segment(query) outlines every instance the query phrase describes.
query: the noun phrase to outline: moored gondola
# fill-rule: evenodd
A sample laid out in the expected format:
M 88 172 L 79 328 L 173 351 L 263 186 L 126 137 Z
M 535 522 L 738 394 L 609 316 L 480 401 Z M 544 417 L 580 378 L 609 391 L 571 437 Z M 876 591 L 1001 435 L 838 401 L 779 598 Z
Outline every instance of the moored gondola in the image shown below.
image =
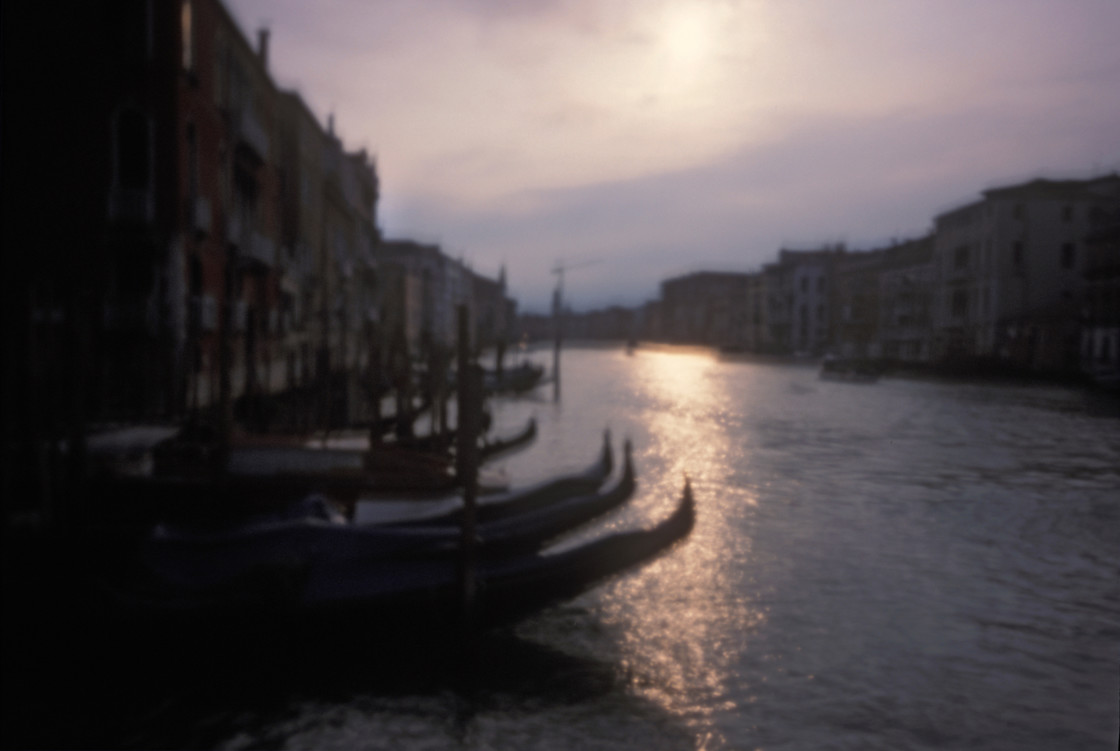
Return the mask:
M 319 555 L 276 561 L 246 569 L 238 576 L 188 584 L 148 573 L 135 588 L 106 587 L 125 612 L 142 615 L 146 624 L 206 621 L 228 634 L 240 628 L 250 633 L 261 624 L 314 623 L 317 627 L 339 624 L 366 627 L 438 628 L 458 623 L 462 608 L 461 559 L 442 550 L 425 549 L 359 556 L 342 556 L 324 548 Z M 604 580 L 652 559 L 688 535 L 695 522 L 695 505 L 688 481 L 674 512 L 651 528 L 613 533 L 560 552 L 530 552 L 479 559 L 475 573 L 478 587 L 477 622 L 490 626 L 511 622 L 588 590 Z
M 338 563 L 423 557 L 431 560 L 457 557 L 463 533 L 456 520 L 443 519 L 443 523 L 395 526 L 352 523 L 322 496 L 312 496 L 297 506 L 284 511 L 220 526 L 160 524 L 142 541 L 138 563 L 153 581 L 161 581 L 168 591 L 203 591 L 227 587 L 256 572 L 281 570 L 290 565 L 303 567 L 328 558 Z M 477 554 L 487 559 L 539 550 L 549 541 L 623 504 L 634 491 L 635 481 L 629 446 L 622 476 L 608 490 L 541 503 L 477 524 Z
M 544 373 L 544 367 L 536 363 L 525 361 L 511 368 L 504 369 L 500 374 L 497 370 L 483 372 L 483 387 L 486 394 L 522 394 L 530 391 L 541 383 Z
M 226 463 L 216 467 L 211 435 L 182 437 L 175 429 L 124 431 L 118 441 L 104 440 L 102 469 L 88 479 L 89 512 L 100 522 L 112 521 L 150 524 L 165 520 L 223 521 L 265 511 L 282 509 L 316 492 L 344 504 L 352 504 L 360 497 L 400 497 L 440 498 L 454 491 L 460 484 L 454 472 L 454 455 L 446 450 L 426 450 L 386 443 L 363 449 L 323 446 L 281 436 L 240 438 L 228 449 Z M 483 442 L 480 451 L 487 460 L 529 444 L 536 436 L 536 421 L 531 419 L 520 433 Z M 489 494 L 508 490 L 508 480 L 499 473 L 484 471 L 480 479 L 480 493 Z
M 614 463 L 609 431 L 605 431 L 599 457 L 584 471 L 548 479 L 532 485 L 503 493 L 484 495 L 477 500 L 476 519 L 481 522 L 491 521 L 545 506 L 557 500 L 594 493 L 608 478 L 613 468 Z M 457 495 L 436 499 L 395 499 L 357 500 L 350 515 L 355 523 L 393 526 L 418 525 L 457 525 L 461 523 L 462 499 Z

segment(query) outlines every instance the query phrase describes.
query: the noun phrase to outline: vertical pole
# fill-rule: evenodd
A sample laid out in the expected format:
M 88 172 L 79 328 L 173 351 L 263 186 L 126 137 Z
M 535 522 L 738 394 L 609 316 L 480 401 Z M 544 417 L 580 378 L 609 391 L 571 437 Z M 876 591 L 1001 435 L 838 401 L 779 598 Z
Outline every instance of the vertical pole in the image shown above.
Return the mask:
M 560 398 L 561 377 L 560 372 L 560 358 L 562 334 L 562 287 L 563 273 L 561 269 L 557 288 L 554 295 L 554 324 L 555 332 L 553 358 L 553 392 L 554 401 L 558 402 Z
M 234 252 L 227 247 L 223 278 L 223 285 L 220 309 L 219 352 L 219 392 L 217 421 L 218 444 L 216 448 L 212 471 L 220 477 L 227 465 L 232 428 L 232 320 L 234 312 L 233 298 L 235 263 Z
M 437 366 L 435 374 L 436 382 L 436 392 L 433 416 L 433 426 L 437 425 L 437 418 L 441 445 L 446 441 L 449 434 L 448 413 L 448 406 L 449 394 L 448 381 L 450 366 L 449 353 L 441 343 L 436 348 L 437 356 Z
M 382 358 L 380 334 L 380 326 L 376 324 L 370 324 L 367 329 L 369 333 L 369 365 L 370 423 L 369 440 L 371 449 L 381 443 L 382 435 L 380 425 L 381 421 L 382 375 Z
M 81 375 L 91 371 L 87 347 L 89 339 L 88 324 L 90 319 L 87 295 L 78 289 L 78 281 L 73 279 L 65 303 L 66 340 L 71 357 L 65 380 L 68 406 L 65 418 L 68 424 L 69 451 L 64 492 L 52 496 L 53 507 L 49 509 L 51 525 L 59 524 L 66 533 L 71 531 L 77 514 L 87 512 L 84 502 L 86 447 L 85 383 Z
M 458 325 L 458 419 L 457 471 L 463 490 L 463 509 L 461 529 L 461 546 L 462 550 L 461 569 L 464 627 L 469 630 L 474 626 L 476 592 L 475 567 L 476 550 L 475 529 L 478 460 L 477 437 L 479 428 L 481 385 L 478 381 L 478 374 L 471 364 L 467 306 L 459 305 L 457 309 Z

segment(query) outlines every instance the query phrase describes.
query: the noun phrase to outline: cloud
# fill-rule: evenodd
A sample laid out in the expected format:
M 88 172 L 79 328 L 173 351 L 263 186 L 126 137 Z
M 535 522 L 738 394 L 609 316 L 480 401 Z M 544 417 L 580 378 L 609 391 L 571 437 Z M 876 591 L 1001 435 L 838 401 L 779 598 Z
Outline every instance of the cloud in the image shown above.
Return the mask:
M 1031 178 L 1047 165 L 1077 167 L 1078 177 L 1092 173 L 1093 164 L 1077 164 L 1084 142 L 1108 136 L 1093 123 L 1109 118 L 1120 124 L 1120 116 L 1103 104 L 1100 116 L 1062 125 L 1037 118 L 1031 108 L 1008 111 L 998 102 L 945 113 L 910 111 L 870 118 L 847 118 L 810 115 L 790 119 L 780 139 L 754 145 L 703 165 L 640 178 L 569 188 L 525 192 L 487 209 L 458 210 L 452 203 L 417 200 L 387 222 L 440 227 L 484 267 L 508 263 L 512 283 L 529 306 L 545 306 L 552 280 L 542 270 L 560 258 L 593 257 L 604 261 L 582 281 L 585 304 L 638 300 L 655 294 L 660 279 L 700 268 L 752 270 L 773 259 L 781 246 L 808 246 L 839 241 L 865 248 L 927 231 L 936 212 L 975 199 L 979 191 L 994 182 Z M 1021 122 L 1019 129 L 1009 134 L 1007 122 Z
M 749 269 L 770 260 L 781 243 L 811 244 L 844 239 L 856 246 L 924 230 L 937 210 L 972 199 L 981 188 L 1045 173 L 1078 174 L 1120 166 L 1120 103 L 1113 90 L 1120 77 L 1120 49 L 1112 40 L 1120 21 L 1120 5 L 1113 1 L 972 0 L 674 2 L 563 0 L 432 0 L 428 2 L 336 0 L 314 6 L 293 0 L 229 0 L 245 21 L 267 15 L 274 27 L 273 66 L 280 81 L 297 82 L 320 117 L 332 109 L 344 140 L 376 151 L 383 189 L 383 222 L 390 233 L 436 238 L 490 270 L 507 261 L 514 292 L 530 304 L 546 304 L 553 277 L 547 271 L 557 258 L 597 257 L 605 260 L 580 276 L 587 303 L 652 295 L 661 277 L 699 266 Z

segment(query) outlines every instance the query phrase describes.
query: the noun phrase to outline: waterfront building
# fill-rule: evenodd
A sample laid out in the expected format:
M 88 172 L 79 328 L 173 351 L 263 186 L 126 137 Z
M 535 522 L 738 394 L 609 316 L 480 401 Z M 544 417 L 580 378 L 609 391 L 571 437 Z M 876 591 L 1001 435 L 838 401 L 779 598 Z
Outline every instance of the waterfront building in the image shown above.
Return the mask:
M 845 358 L 876 359 L 882 356 L 880 333 L 880 278 L 885 269 L 886 252 L 883 248 L 869 251 L 848 253 L 835 262 L 832 305 L 834 338 L 831 349 L 833 353 Z
M 213 93 L 227 125 L 226 146 L 218 164 L 227 180 L 221 208 L 227 257 L 224 324 L 230 356 L 229 368 L 231 398 L 254 397 L 274 392 L 280 388 L 274 363 L 278 352 L 279 275 L 278 260 L 280 197 L 275 133 L 277 91 L 268 71 L 268 33 L 260 32 L 257 49 L 251 45 L 220 3 L 203 0 L 183 0 L 183 10 L 193 7 L 195 17 L 203 7 L 213 8 L 220 20 L 213 41 L 213 57 L 198 56 L 195 67 L 214 69 Z M 198 25 L 184 22 L 184 45 Z
M 503 266 L 497 279 L 492 279 L 471 271 L 470 276 L 472 287 L 471 297 L 474 314 L 474 329 L 475 345 L 478 349 L 497 348 L 504 350 L 511 338 L 513 325 L 516 315 L 516 302 L 506 295 L 506 274 Z
M 41 322 L 24 359 L 45 372 L 81 372 L 81 383 L 49 385 L 60 376 L 25 376 L 39 388 L 81 392 L 86 420 L 169 416 L 249 395 L 273 393 L 309 381 L 317 348 L 341 367 L 358 365 L 363 347 L 349 340 L 365 331 L 376 290 L 374 255 L 378 185 L 375 167 L 364 151 L 350 153 L 323 131 L 297 95 L 278 92 L 268 69 L 269 36 L 262 30 L 251 44 L 220 0 L 181 0 L 167 3 L 130 2 L 89 5 L 65 14 L 27 7 L 6 9 L 6 27 L 22 29 L 5 37 L 10 110 L 35 114 L 5 122 L 6 183 L 20 188 L 6 191 L 5 230 L 10 237 L 34 228 L 43 251 L 20 261 L 26 268 L 9 276 L 29 291 L 17 314 Z M 321 319 L 336 289 L 347 310 L 330 324 Z M 67 207 L 68 222 L 55 222 L 46 214 L 45 194 Z M 45 61 L 36 67 L 15 62 L 29 59 Z M 327 264 L 327 245 L 337 250 Z
M 767 302 L 767 316 L 771 345 L 780 352 L 818 356 L 825 353 L 833 344 L 833 280 L 835 263 L 847 253 L 842 244 L 810 250 L 781 249 L 777 262 L 764 267 Z
M 635 310 L 619 306 L 610 306 L 580 314 L 569 315 L 566 321 L 565 337 L 573 339 L 626 342 L 634 338 L 638 324 L 638 318 Z
M 355 374 L 368 367 L 375 342 L 380 343 L 378 274 L 375 255 L 380 236 L 376 215 L 380 187 L 375 165 L 366 151 L 347 152 L 334 132 L 332 116 L 324 130 L 297 92 L 285 92 L 280 95 L 281 193 L 283 246 L 280 254 L 281 326 L 285 388 L 319 382 L 346 372 Z
M 1089 215 L 1090 232 L 1085 236 L 1085 299 L 1082 311 L 1081 363 L 1083 371 L 1092 377 L 1115 388 L 1120 377 L 1120 206 L 1096 207 Z
M 641 306 L 640 313 L 640 326 L 637 334 L 641 339 L 658 340 L 664 339 L 663 310 L 663 305 L 660 299 L 648 301 Z
M 413 353 L 423 353 L 433 346 L 453 350 L 458 341 L 457 306 L 467 305 L 472 342 L 477 346 L 490 346 L 512 318 L 512 301 L 505 297 L 503 282 L 490 280 L 476 274 L 461 261 L 445 255 L 439 246 L 410 240 L 384 240 L 377 247 L 377 263 L 385 277 L 392 280 L 393 292 L 383 300 L 394 299 L 404 313 L 396 320 L 406 334 L 407 344 Z
M 170 304 L 175 267 L 172 239 L 184 230 L 185 208 L 179 197 L 176 173 L 156 167 L 177 159 L 174 20 L 166 7 L 90 4 L 60 12 L 55 6 L 11 2 L 4 7 L 3 268 L 8 375 L 5 398 L 12 400 L 11 424 L 20 442 L 41 431 L 58 435 L 92 415 L 156 415 L 170 407 L 175 397 L 165 382 L 176 356 L 182 356 L 184 322 L 176 319 Z
M 326 346 L 325 332 L 330 330 L 324 319 L 326 300 L 320 280 L 327 276 L 324 267 L 327 257 L 323 240 L 325 204 L 323 168 L 326 133 L 299 94 L 294 92 L 281 92 L 278 98 L 278 129 L 281 177 L 281 258 L 280 291 L 282 354 L 284 362 L 286 388 L 311 385 L 316 372 L 317 352 Z
M 231 164 L 229 147 L 231 126 L 225 70 L 213 62 L 229 55 L 229 36 L 240 36 L 220 3 L 196 1 L 182 3 L 177 12 L 177 43 L 175 87 L 177 102 L 173 134 L 178 154 L 174 161 L 157 165 L 175 175 L 185 221 L 171 249 L 185 267 L 186 287 L 185 367 L 173 369 L 185 379 L 185 408 L 196 409 L 216 402 L 220 387 L 221 345 L 220 332 L 225 321 L 232 317 L 234 309 L 227 309 L 228 235 L 235 225 L 230 209 Z M 173 310 L 182 310 L 175 287 L 171 287 L 170 302 Z M 172 280 L 182 278 L 181 272 L 171 276 Z
M 744 281 L 744 296 L 739 309 L 738 331 L 734 346 L 750 352 L 769 352 L 772 348 L 769 329 L 768 310 L 767 276 L 764 272 L 749 273 Z
M 880 356 L 894 362 L 914 364 L 930 363 L 932 334 L 931 311 L 934 294 L 933 234 L 900 243 L 885 249 L 878 290 L 878 335 Z
M 746 300 L 749 275 L 744 273 L 703 271 L 665 280 L 661 284 L 661 315 L 665 338 L 670 342 L 704 344 L 720 346 L 738 344 L 742 336 L 743 310 Z
M 1090 229 L 1089 216 L 1095 208 L 1115 205 L 1120 178 L 1114 175 L 1090 180 L 1038 180 L 984 191 L 981 199 L 938 215 L 935 220 L 934 263 L 937 290 L 933 308 L 934 357 L 945 360 L 989 359 L 1032 370 L 1067 372 L 1076 369 L 1079 352 L 1078 313 L 1084 297 L 1085 238 Z

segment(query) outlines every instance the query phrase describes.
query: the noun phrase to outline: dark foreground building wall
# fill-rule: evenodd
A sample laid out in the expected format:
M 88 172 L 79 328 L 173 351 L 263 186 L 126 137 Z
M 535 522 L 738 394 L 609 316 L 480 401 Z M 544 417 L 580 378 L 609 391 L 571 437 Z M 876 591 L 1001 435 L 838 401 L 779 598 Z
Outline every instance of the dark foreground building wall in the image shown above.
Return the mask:
M 57 439 L 74 436 L 92 416 L 127 415 L 145 417 L 166 412 L 174 402 L 166 381 L 174 343 L 167 299 L 169 283 L 166 251 L 178 209 L 173 171 L 165 167 L 175 159 L 174 120 L 175 10 L 173 4 L 128 1 L 74 4 L 5 3 L 2 7 L 4 106 L 2 136 L 4 333 L 5 498 L 12 478 L 39 468 L 44 482 L 61 474 L 48 471 Z
M 166 287 L 165 247 L 175 211 L 173 174 L 159 167 L 173 157 L 174 89 L 167 84 L 173 62 L 166 3 L 82 3 L 61 13 L 57 7 L 28 3 L 4 4 L 4 125 L 3 132 L 5 281 L 20 302 L 11 323 L 23 334 L 10 340 L 19 349 L 12 352 L 38 408 L 49 415 L 65 400 L 81 398 L 83 411 L 148 413 L 169 398 L 161 389 L 169 322 L 160 298 Z

